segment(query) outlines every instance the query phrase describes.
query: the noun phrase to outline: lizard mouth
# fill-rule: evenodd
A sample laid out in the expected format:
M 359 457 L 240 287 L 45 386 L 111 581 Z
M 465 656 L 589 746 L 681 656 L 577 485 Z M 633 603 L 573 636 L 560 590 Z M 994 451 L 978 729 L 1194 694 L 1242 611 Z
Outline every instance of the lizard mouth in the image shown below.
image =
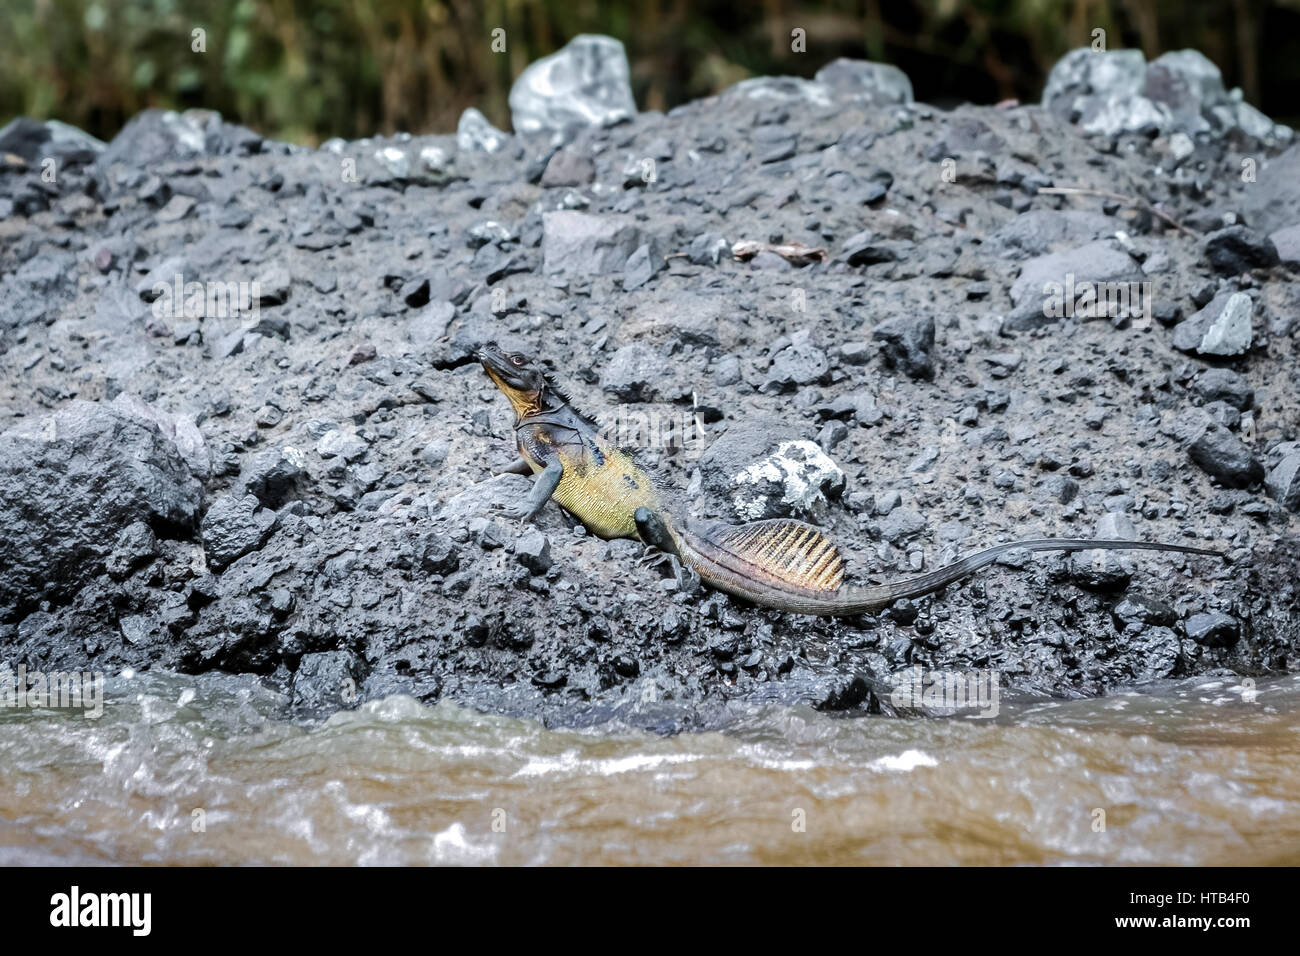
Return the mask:
M 477 357 L 487 374 L 499 385 L 508 385 L 515 388 L 521 387 L 522 383 L 517 369 L 513 367 L 506 357 L 503 351 L 494 345 L 485 345 L 477 353 Z

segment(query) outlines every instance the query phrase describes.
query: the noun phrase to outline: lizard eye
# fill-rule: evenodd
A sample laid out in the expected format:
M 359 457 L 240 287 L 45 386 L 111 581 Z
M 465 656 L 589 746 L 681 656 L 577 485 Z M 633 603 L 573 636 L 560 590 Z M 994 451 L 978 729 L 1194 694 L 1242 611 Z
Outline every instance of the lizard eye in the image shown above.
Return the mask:
M 525 359 L 518 354 L 509 356 L 509 361 L 518 368 L 525 364 Z

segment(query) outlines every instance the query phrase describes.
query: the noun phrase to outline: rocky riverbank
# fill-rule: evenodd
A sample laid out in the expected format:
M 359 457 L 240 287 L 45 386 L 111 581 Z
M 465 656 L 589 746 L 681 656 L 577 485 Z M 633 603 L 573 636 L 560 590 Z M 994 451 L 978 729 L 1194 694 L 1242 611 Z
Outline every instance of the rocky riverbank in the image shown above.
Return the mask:
M 636 112 L 620 46 L 583 37 L 522 75 L 511 97 L 517 136 L 468 111 L 455 135 L 332 141 L 315 150 L 274 142 L 208 113 L 141 113 L 108 145 L 59 124 L 17 120 L 0 132 L 0 656 L 30 670 L 154 668 L 258 673 L 290 693 L 296 713 L 314 715 L 397 692 L 572 725 L 616 719 L 662 732 L 722 725 L 736 703 L 809 703 L 830 711 L 895 713 L 889 677 L 921 667 L 996 670 L 1004 688 L 1074 696 L 1171 676 L 1289 672 L 1300 654 L 1300 365 L 1300 152 L 1290 133 L 1239 101 L 1200 54 L 1071 53 L 1054 70 L 1041 104 L 939 110 L 912 102 L 908 79 L 892 67 L 838 60 L 809 80 L 762 77 L 665 114 Z M 471 357 L 493 339 L 550 361 L 563 388 L 651 466 L 683 512 L 729 520 L 796 514 L 828 528 L 860 581 L 902 578 L 1015 536 L 1128 536 L 1222 548 L 1226 561 L 1159 554 L 1026 557 L 875 618 L 823 622 L 754 608 L 637 565 L 638 544 L 595 540 L 554 507 L 523 529 L 493 509 L 527 490 L 523 477 L 490 475 L 512 457 L 509 409 Z M 1129 293 L 1118 316 L 1090 304 L 1088 290 Z

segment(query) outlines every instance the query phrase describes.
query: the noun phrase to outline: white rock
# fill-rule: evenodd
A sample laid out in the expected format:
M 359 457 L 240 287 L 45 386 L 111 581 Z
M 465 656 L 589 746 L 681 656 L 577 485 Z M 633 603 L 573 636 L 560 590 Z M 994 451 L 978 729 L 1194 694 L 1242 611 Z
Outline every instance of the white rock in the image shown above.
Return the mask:
M 1206 331 L 1198 349 L 1200 353 L 1226 356 L 1242 354 L 1250 348 L 1252 341 L 1252 302 L 1248 295 L 1238 292 L 1230 296 L 1223 310 Z

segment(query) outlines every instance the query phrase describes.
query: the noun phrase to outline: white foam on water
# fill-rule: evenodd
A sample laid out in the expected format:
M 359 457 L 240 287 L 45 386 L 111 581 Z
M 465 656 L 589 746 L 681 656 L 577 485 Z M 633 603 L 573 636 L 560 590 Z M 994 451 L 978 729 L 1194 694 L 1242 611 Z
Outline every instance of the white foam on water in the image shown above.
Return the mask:
M 909 772 L 919 767 L 933 767 L 938 766 L 938 760 L 920 750 L 910 749 L 896 755 L 889 755 L 878 759 L 868 764 L 868 768 L 874 770 L 902 772 Z

